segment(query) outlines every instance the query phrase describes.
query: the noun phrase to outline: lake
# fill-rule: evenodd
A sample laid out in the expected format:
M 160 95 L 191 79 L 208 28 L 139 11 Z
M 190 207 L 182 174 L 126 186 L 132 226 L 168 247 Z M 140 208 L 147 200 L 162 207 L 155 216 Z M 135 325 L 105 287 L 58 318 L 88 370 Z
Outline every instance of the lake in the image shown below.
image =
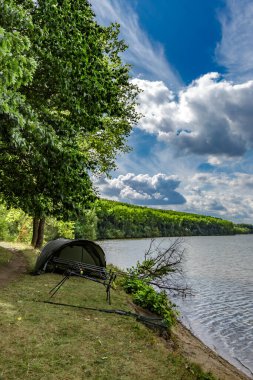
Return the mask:
M 192 288 L 194 295 L 185 299 L 173 298 L 181 313 L 181 320 L 197 336 L 210 347 L 247 374 L 253 377 L 253 235 L 234 235 L 236 236 L 184 237 L 185 257 L 183 265 L 187 282 Z M 127 240 L 111 240 L 99 242 L 105 251 L 108 263 L 112 263 L 123 269 L 128 268 L 136 264 L 137 260 L 143 261 L 144 253 L 149 247 L 150 239 L 131 239 Z M 157 238 L 156 242 L 165 247 L 169 246 L 174 238 Z

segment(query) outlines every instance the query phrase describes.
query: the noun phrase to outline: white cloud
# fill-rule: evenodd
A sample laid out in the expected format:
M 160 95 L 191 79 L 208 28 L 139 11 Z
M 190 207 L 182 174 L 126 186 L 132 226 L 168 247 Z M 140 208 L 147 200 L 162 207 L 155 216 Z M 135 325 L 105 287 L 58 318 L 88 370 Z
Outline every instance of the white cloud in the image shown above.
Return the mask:
M 160 43 L 152 41 L 151 40 L 146 32 L 141 28 L 137 14 L 127 1 L 123 0 L 89 0 L 98 20 L 101 24 L 108 25 L 112 22 L 118 22 L 120 25 L 121 34 L 123 38 L 129 46 L 129 48 L 124 55 L 126 58 L 127 62 L 133 65 L 135 70 L 142 74 L 147 78 L 156 79 L 157 77 L 169 84 L 174 88 L 180 87 L 182 83 L 179 76 L 167 60 L 165 56 L 163 47 Z
M 251 174 L 241 173 L 225 174 L 225 173 L 200 174 L 199 173 L 187 178 L 187 183 L 184 194 L 187 202 L 183 207 L 184 211 L 193 212 L 212 215 L 231 220 L 235 222 L 245 222 L 252 223 L 253 205 L 253 200 L 251 194 L 251 190 L 253 187 L 253 182 Z M 177 207 L 177 209 L 182 209 L 182 207 Z
M 139 105 L 138 109 L 144 116 L 140 121 L 138 127 L 147 132 L 155 134 L 162 140 L 176 147 L 180 153 L 216 156 L 239 156 L 244 154 L 246 150 L 253 147 L 253 80 L 240 84 L 234 84 L 226 80 L 219 80 L 218 73 L 210 73 L 201 77 L 179 92 L 177 98 L 163 82 L 156 82 L 133 79 L 134 83 L 144 90 L 139 96 Z
M 139 110 L 145 117 L 140 120 L 137 139 L 134 131 L 131 140 L 139 148 L 120 160 L 120 170 L 114 179 L 101 179 L 96 183 L 103 197 L 136 204 L 155 206 L 217 216 L 240 222 L 252 222 L 253 206 L 252 190 L 253 182 L 250 174 L 235 172 L 245 168 L 245 157 L 248 156 L 247 171 L 252 172 L 250 164 L 250 154 L 244 155 L 253 148 L 253 80 L 253 4 L 252 0 L 225 0 L 227 5 L 220 17 L 222 32 L 222 38 L 215 51 L 217 62 L 228 70 L 223 80 L 217 73 L 209 73 L 196 80 L 190 85 L 184 88 L 178 75 L 166 59 L 162 45 L 153 41 L 141 27 L 137 14 L 130 4 L 135 2 L 123 0 L 89 0 L 99 22 L 106 25 L 117 20 L 121 26 L 121 36 L 130 46 L 124 55 L 126 61 L 134 65 L 134 74 L 142 74 L 146 80 L 136 78 L 132 80 L 144 90 L 139 97 L 140 102 Z M 148 150 L 145 146 L 146 141 L 153 146 Z M 210 171 L 195 174 L 197 169 Z M 162 173 L 177 173 L 177 176 L 167 175 Z M 138 173 L 142 172 L 150 174 L 134 174 L 130 172 Z M 148 140 L 141 136 L 146 136 L 151 136 Z
M 252 222 L 253 206 L 252 190 L 253 182 L 251 174 L 238 172 L 247 167 L 248 172 L 252 172 L 251 157 L 251 150 L 253 146 L 253 81 L 240 84 L 234 84 L 226 80 L 220 80 L 218 74 L 207 74 L 182 90 L 176 95 L 162 82 L 154 82 L 137 79 L 133 81 L 145 90 L 140 95 L 140 110 L 146 117 L 141 120 L 139 125 L 137 143 L 145 150 L 145 138 L 141 138 L 143 130 L 144 136 L 151 135 L 153 143 L 152 148 L 148 150 L 149 157 L 138 158 L 134 150 L 130 156 L 125 156 L 123 168 L 130 172 L 127 162 L 132 158 L 135 173 L 144 172 L 153 174 L 135 174 L 120 175 L 112 180 L 105 180 L 104 184 L 100 184 L 101 195 L 113 199 L 135 204 L 146 205 L 216 216 L 238 222 Z M 156 175 L 156 169 L 163 173 L 176 173 L 177 177 L 163 174 Z M 197 172 L 201 170 L 206 168 L 207 172 Z M 163 178 L 165 183 L 163 188 L 162 183 Z
M 252 0 L 227 0 L 225 10 L 220 15 L 220 20 L 222 28 L 222 38 L 216 49 L 216 58 L 219 64 L 225 66 L 228 72 L 228 77 L 233 80 L 240 82 L 247 80 L 253 79 L 253 37 L 252 39 L 253 31 L 253 4 Z
M 241 173 L 228 174 L 224 173 L 200 173 L 189 175 L 181 182 L 177 176 L 170 176 L 160 173 L 153 176 L 146 174 L 142 174 L 136 175 L 131 173 L 111 179 L 103 178 L 96 182 L 102 196 L 107 198 L 129 203 L 163 208 L 208 215 L 224 218 L 238 223 L 243 222 L 252 223 L 253 207 L 253 199 L 251 195 L 253 184 L 253 180 L 251 174 Z
M 141 205 L 156 205 L 179 204 L 186 202 L 184 198 L 176 189 L 179 187 L 180 182 L 176 176 L 169 176 L 162 173 L 159 173 L 153 176 L 146 174 L 142 174 L 136 175 L 132 173 L 129 173 L 125 175 L 120 175 L 116 178 L 112 179 L 103 178 L 97 181 L 95 185 L 99 187 L 102 196 L 106 196 L 108 198 Z

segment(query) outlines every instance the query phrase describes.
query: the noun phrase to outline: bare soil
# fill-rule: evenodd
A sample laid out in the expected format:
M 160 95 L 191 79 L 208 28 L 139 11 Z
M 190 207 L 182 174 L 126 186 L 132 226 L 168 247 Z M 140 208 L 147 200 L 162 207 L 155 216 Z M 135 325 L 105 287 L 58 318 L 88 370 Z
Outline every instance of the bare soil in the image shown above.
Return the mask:
M 8 250 L 12 252 L 12 259 L 6 264 L 0 267 L 0 287 L 6 286 L 7 285 L 12 281 L 16 279 L 21 275 L 27 272 L 27 262 L 22 252 L 14 248 L 9 248 Z

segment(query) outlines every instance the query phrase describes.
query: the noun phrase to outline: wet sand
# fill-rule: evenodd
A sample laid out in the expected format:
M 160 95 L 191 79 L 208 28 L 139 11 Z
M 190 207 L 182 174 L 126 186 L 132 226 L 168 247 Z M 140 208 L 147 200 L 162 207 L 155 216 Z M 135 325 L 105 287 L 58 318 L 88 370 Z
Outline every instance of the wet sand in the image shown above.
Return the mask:
M 246 380 L 253 379 L 253 377 L 249 377 L 227 361 L 220 356 L 215 352 L 208 347 L 199 339 L 193 335 L 191 331 L 187 329 L 184 325 L 178 322 L 176 326 L 173 328 L 172 335 L 175 341 L 176 349 L 185 356 L 189 360 L 196 363 L 201 366 L 203 370 L 212 372 L 218 379 L 223 380 Z

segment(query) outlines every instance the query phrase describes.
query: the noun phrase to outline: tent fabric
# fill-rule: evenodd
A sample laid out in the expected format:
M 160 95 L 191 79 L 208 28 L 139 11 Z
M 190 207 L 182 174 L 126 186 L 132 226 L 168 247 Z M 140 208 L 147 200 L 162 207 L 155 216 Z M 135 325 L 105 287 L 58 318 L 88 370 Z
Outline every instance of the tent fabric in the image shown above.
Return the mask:
M 60 239 L 53 240 L 45 245 L 37 259 L 34 270 L 34 273 L 38 274 L 42 272 L 47 270 L 47 263 L 54 257 L 56 257 L 64 260 L 68 260 L 75 261 L 102 267 L 106 268 L 106 263 L 105 254 L 102 248 L 97 244 L 92 241 L 80 239 L 75 240 L 67 239 L 60 238 Z

